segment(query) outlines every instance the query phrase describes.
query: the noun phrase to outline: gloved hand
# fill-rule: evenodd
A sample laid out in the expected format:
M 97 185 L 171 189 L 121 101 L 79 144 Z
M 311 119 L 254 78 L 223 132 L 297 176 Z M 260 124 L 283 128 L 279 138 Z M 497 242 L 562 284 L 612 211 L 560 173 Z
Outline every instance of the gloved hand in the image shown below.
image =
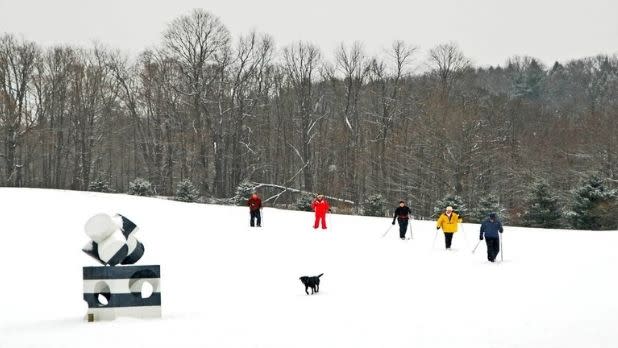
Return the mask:
M 395 225 L 395 220 L 393 220 L 392 223 L 392 225 Z
M 441 227 L 436 227 L 437 230 L 441 229 L 439 228 Z
M 484 239 L 483 236 L 480 236 L 480 240 L 482 241 Z

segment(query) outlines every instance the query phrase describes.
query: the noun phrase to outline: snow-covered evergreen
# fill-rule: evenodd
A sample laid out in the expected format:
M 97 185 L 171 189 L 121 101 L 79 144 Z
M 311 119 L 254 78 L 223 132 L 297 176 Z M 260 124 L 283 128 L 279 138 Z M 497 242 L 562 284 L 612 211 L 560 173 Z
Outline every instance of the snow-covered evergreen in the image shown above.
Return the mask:
M 508 217 L 505 213 L 504 207 L 500 204 L 499 199 L 496 195 L 490 194 L 489 195 L 481 197 L 475 207 L 471 209 L 466 221 L 476 223 L 481 222 L 487 218 L 490 213 L 496 213 L 498 217 L 503 223 L 508 222 Z
M 189 179 L 185 179 L 177 184 L 176 195 L 175 199 L 179 201 L 188 202 L 196 202 L 199 197 L 199 192 L 192 183 Z
M 141 178 L 137 178 L 129 183 L 129 187 L 128 194 L 132 195 L 141 196 L 152 196 L 154 192 L 151 184 L 148 180 Z
M 367 197 L 363 203 L 363 215 L 368 216 L 384 216 L 387 209 L 387 203 L 385 198 L 380 194 L 372 194 Z
M 555 228 L 561 227 L 564 220 L 557 197 L 551 190 L 547 181 L 539 180 L 532 185 L 526 201 L 527 210 L 524 213 L 522 217 L 522 225 L 530 227 Z
M 313 195 L 306 193 L 301 193 L 298 198 L 296 202 L 296 206 L 298 210 L 303 211 L 310 211 L 312 210 L 311 205 L 315 197 Z
M 451 206 L 455 212 L 464 218 L 464 220 L 468 213 L 467 208 L 463 201 L 461 197 L 457 195 L 448 194 L 442 199 L 436 202 L 436 204 L 433 209 L 433 217 L 437 218 L 444 210 L 447 206 Z
M 618 216 L 617 191 L 607 188 L 602 179 L 594 175 L 583 182 L 581 186 L 573 191 L 573 203 L 572 210 L 569 214 L 573 227 L 579 229 L 605 230 L 618 228 Z
M 113 190 L 109 184 L 110 183 L 105 180 L 99 179 L 100 180 L 95 180 L 90 182 L 88 188 L 89 191 L 107 193 L 113 192 Z

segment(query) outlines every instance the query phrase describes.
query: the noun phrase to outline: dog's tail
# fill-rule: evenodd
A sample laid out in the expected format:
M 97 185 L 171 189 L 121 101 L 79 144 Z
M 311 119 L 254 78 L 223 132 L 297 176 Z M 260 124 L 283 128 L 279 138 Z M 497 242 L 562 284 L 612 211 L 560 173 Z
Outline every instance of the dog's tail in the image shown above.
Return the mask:
M 323 275 L 325 274 L 323 273 L 317 276 L 319 278 Z

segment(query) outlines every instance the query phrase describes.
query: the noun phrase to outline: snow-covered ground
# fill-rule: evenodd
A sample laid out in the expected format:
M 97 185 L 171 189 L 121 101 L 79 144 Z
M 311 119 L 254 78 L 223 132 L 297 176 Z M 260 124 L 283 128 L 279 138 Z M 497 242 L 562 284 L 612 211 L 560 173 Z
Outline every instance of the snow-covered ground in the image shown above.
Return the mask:
M 413 220 L 414 240 L 400 241 L 395 226 L 385 238 L 381 238 L 391 219 L 328 215 L 329 230 L 312 230 L 312 214 L 264 208 L 264 228 L 248 228 L 248 208 L 193 204 L 122 195 L 49 190 L 1 188 L 0 193 L 0 280 L 0 347 L 408 347 L 554 347 L 565 348 L 618 347 L 617 232 L 560 231 L 505 227 L 503 263 L 492 264 L 486 261 L 484 243 L 475 254 L 470 253 L 478 238 L 478 225 L 464 224 L 464 231 L 455 235 L 453 252 L 444 252 L 442 234 L 434 244 L 434 222 Z M 145 244 L 146 252 L 139 264 L 161 264 L 163 318 L 144 320 L 122 318 L 112 322 L 85 323 L 86 304 L 82 299 L 82 266 L 98 265 L 79 249 L 89 240 L 82 230 L 87 219 L 98 212 L 123 213 L 141 227 L 137 238 Z M 306 296 L 299 276 L 324 274 L 319 295 Z

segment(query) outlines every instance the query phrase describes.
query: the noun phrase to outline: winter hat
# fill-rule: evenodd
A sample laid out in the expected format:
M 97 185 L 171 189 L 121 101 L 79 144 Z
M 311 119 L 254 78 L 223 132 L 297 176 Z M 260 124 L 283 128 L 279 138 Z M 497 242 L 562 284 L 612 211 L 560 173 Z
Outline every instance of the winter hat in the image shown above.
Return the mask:
M 448 206 L 446 209 L 446 211 L 453 211 L 453 210 L 452 206 Z
M 493 220 L 497 219 L 496 218 L 496 213 L 493 212 L 489 214 L 489 218 Z
M 402 200 L 400 200 L 399 203 L 404 203 L 404 204 L 406 203 Z

